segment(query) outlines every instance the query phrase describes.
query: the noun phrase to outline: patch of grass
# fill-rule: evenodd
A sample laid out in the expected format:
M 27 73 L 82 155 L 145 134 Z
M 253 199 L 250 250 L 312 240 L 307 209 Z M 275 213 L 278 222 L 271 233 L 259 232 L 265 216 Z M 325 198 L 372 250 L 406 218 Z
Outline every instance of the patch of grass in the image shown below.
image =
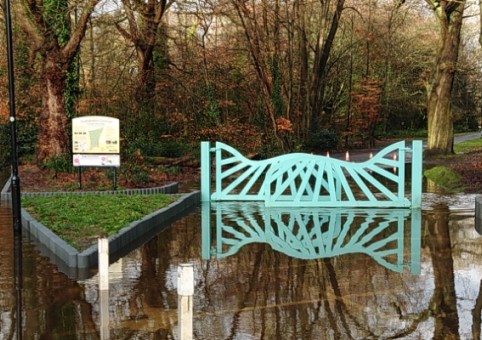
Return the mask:
M 391 130 L 384 133 L 381 133 L 380 137 L 385 138 L 406 139 L 410 139 L 417 138 L 415 139 L 427 138 L 427 131 L 426 129 L 422 129 L 416 130 L 408 129 L 410 130 Z
M 69 195 L 22 197 L 22 206 L 38 221 L 50 229 L 72 246 L 80 251 L 93 244 L 100 235 L 113 235 L 132 222 L 140 219 L 148 214 L 164 207 L 175 201 L 178 197 L 174 195 L 157 194 L 153 195 L 92 195 Z
M 454 145 L 454 149 L 455 153 L 464 153 L 478 152 L 482 151 L 482 138 L 477 138 L 479 139 L 474 139 L 465 141 Z
M 462 179 L 456 172 L 445 166 L 436 166 L 432 168 L 424 171 L 424 174 L 428 179 L 432 181 L 446 192 L 449 193 L 464 192 L 465 188 L 463 184 Z

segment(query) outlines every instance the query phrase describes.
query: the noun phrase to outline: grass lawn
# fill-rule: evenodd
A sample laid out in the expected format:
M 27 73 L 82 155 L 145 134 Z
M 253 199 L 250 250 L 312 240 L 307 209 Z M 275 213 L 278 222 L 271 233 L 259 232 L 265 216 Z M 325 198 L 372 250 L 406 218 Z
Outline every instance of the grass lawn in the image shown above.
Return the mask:
M 456 154 L 461 153 L 478 152 L 482 151 L 482 138 L 476 138 L 478 139 L 474 139 L 455 144 L 454 146 L 454 150 Z
M 22 206 L 38 221 L 50 229 L 72 246 L 80 251 L 95 243 L 99 236 L 109 236 L 115 234 L 121 229 L 149 214 L 170 204 L 178 199 L 177 195 L 156 194 L 152 195 L 67 195 L 22 197 Z
M 465 192 L 468 188 L 466 183 L 471 183 L 475 188 L 475 183 L 479 183 L 478 177 L 480 161 L 475 157 L 482 152 L 482 138 L 478 138 L 454 144 L 455 155 L 442 156 L 438 157 L 440 164 L 425 170 L 423 174 L 445 192 L 450 193 Z M 468 175 L 472 181 L 467 182 L 467 179 L 464 180 Z

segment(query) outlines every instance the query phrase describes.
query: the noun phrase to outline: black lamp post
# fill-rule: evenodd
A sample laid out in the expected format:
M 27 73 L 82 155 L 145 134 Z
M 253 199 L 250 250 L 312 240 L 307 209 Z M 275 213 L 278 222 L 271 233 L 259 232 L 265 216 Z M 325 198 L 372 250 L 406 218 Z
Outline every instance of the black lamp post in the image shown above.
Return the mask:
M 9 93 L 10 115 L 11 137 L 11 149 L 12 171 L 11 185 L 12 187 L 12 201 L 13 223 L 14 232 L 21 234 L 21 214 L 20 191 L 20 180 L 18 172 L 18 159 L 17 136 L 16 119 L 15 94 L 13 48 L 12 37 L 12 28 L 10 8 L 10 0 L 5 0 L 5 17 L 6 25 L 7 47 L 8 71 Z
M 18 158 L 17 139 L 16 116 L 15 99 L 14 66 L 13 53 L 12 30 L 10 7 L 10 0 L 5 0 L 5 15 L 7 43 L 8 75 L 9 89 L 10 118 L 11 134 L 11 149 L 12 171 L 11 183 L 12 191 L 12 208 L 14 236 L 14 267 L 15 277 L 16 299 L 16 339 L 22 340 L 22 248 L 22 240 L 20 182 L 18 171 Z

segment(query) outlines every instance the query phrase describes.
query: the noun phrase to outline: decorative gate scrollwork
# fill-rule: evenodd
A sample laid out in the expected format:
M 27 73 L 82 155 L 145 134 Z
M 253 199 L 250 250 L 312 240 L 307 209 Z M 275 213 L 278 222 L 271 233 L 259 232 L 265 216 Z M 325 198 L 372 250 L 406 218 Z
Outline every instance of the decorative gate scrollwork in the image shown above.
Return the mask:
M 356 163 L 318 155 L 295 153 L 257 161 L 248 159 L 235 149 L 218 141 L 214 148 L 210 148 L 209 142 L 201 142 L 201 191 L 202 201 L 264 201 L 266 206 L 279 207 L 283 206 L 306 207 L 372 207 L 421 208 L 422 162 L 422 141 L 413 141 L 411 148 L 406 148 L 404 140 L 388 146 L 367 161 Z M 411 152 L 411 201 L 405 196 L 406 152 Z M 215 163 L 214 190 L 211 194 L 211 152 L 215 152 Z

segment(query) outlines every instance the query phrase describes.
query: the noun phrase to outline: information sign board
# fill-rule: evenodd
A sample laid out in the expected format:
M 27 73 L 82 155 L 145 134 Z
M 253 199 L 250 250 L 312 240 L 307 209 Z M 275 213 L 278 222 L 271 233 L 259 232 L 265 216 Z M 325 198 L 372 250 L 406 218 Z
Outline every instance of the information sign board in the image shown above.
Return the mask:
M 119 125 L 119 120 L 115 118 L 103 116 L 85 116 L 72 119 L 72 145 L 74 154 L 119 154 L 120 150 Z
M 120 167 L 120 155 L 108 154 L 99 155 L 89 154 L 73 154 L 73 163 L 74 167 L 90 166 L 91 167 Z

